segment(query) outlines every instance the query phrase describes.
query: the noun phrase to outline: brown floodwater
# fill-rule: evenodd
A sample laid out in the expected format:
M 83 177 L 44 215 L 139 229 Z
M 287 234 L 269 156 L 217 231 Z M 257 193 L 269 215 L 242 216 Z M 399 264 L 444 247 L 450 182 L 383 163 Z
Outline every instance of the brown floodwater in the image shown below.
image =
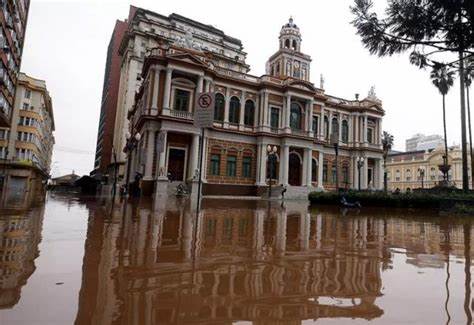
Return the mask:
M 319 206 L 309 208 L 304 202 L 289 202 L 282 205 L 278 202 L 206 200 L 198 214 L 189 202 L 173 198 L 154 202 L 116 203 L 56 194 L 48 197 L 44 206 L 36 207 L 22 213 L 4 212 L 0 215 L 0 324 L 67 324 L 90 325 L 126 324 L 367 324 L 472 324 L 473 301 L 471 281 L 474 227 L 471 219 L 440 216 L 430 211 L 369 209 L 358 211 Z

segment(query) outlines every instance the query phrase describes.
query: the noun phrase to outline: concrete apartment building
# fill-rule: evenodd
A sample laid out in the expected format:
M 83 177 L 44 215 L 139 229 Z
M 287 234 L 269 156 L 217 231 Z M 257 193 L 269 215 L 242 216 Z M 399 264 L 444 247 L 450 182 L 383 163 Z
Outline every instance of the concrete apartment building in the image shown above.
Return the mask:
M 118 96 L 120 80 L 121 62 L 122 57 L 119 53 L 119 47 L 128 27 L 127 22 L 117 20 L 108 46 L 106 63 L 103 86 L 100 116 L 97 141 L 94 169 L 91 174 L 99 178 L 113 176 L 114 161 L 113 152 L 120 154 L 122 148 L 115 148 L 113 144 Z
M 405 150 L 408 152 L 424 150 L 431 150 L 435 149 L 439 146 L 444 146 L 444 140 L 442 136 L 438 135 L 428 135 L 428 136 L 421 134 L 416 134 L 410 138 L 406 140 L 406 146 Z
M 21 64 L 24 40 L 30 1 L 28 0 L 2 0 L 0 3 L 0 87 L 0 127 L 10 126 L 12 117 L 16 87 Z
M 323 81 L 317 88 L 310 80 L 311 58 L 302 52 L 300 28 L 291 19 L 282 26 L 276 52 L 269 59 L 266 66 L 267 73 L 259 77 L 251 75 L 241 41 L 216 28 L 175 14 L 165 16 L 146 10 L 132 7 L 129 16 L 129 28 L 122 42 L 122 68 L 114 140 L 114 147 L 127 148 L 127 153 L 120 151 L 120 160 L 125 161 L 128 154 L 130 180 L 138 173 L 144 176 L 140 184 L 145 192 L 151 192 L 157 184 L 167 184 L 171 180 L 191 184 L 195 182 L 198 164 L 200 130 L 193 126 L 194 99 L 199 92 L 212 91 L 216 94 L 214 125 L 206 134 L 204 143 L 205 155 L 203 168 L 204 194 L 217 194 L 254 195 L 267 187 L 270 181 L 286 187 L 289 195 L 305 195 L 311 190 L 335 190 L 336 178 L 335 151 L 330 138 L 333 133 L 338 133 L 339 155 L 339 183 L 341 187 L 352 188 L 358 185 L 357 159 L 364 158 L 360 174 L 362 188 L 382 188 L 383 176 L 381 136 L 383 107 L 372 88 L 367 98 L 350 100 L 332 96 L 325 92 Z M 277 159 L 270 166 L 267 153 L 267 145 L 276 148 Z M 159 135 L 164 141 L 164 153 L 156 152 L 156 142 Z M 119 174 L 125 175 L 125 164 Z
M 54 142 L 53 132 L 55 127 L 51 97 L 48 92 L 45 81 L 33 78 L 21 72 L 18 77 L 17 92 L 12 113 L 12 122 L 10 128 L 0 128 L 0 155 L 3 159 L 0 172 L 0 205 L 7 207 L 22 207 L 28 205 L 37 199 L 43 198 L 46 182 L 50 172 L 51 159 Z

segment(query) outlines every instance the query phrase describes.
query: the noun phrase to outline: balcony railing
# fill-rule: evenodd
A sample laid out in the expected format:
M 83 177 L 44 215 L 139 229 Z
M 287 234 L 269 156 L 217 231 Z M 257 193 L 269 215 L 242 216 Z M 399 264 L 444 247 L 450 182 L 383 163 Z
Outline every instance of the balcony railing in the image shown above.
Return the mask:
M 193 120 L 193 112 L 175 110 L 171 109 L 163 109 L 162 114 L 164 116 L 169 116 L 177 118 L 189 120 Z
M 291 134 L 294 135 L 301 136 L 305 136 L 303 137 L 309 136 L 309 132 L 304 130 L 295 129 L 291 129 Z

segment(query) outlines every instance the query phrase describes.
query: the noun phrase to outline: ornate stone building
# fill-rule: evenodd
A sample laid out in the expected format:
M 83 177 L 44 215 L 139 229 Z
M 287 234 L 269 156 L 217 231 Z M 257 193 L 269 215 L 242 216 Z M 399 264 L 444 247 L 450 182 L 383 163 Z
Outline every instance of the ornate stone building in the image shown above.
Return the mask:
M 439 170 L 439 165 L 443 164 L 444 146 L 431 150 L 424 150 L 396 153 L 389 155 L 387 161 L 387 167 L 388 189 L 392 191 L 398 189 L 402 191 L 410 190 L 423 187 L 426 188 L 431 188 L 438 185 L 443 179 L 443 175 Z M 461 189 L 462 187 L 462 160 L 461 149 L 457 146 L 448 148 L 448 160 L 451 167 L 449 174 L 449 180 L 451 184 Z M 471 176 L 469 167 L 469 181 Z M 470 166 L 470 160 L 468 155 L 469 162 L 467 166 Z
M 325 93 L 323 81 L 318 89 L 310 80 L 311 57 L 302 52 L 302 40 L 300 30 L 291 18 L 281 29 L 277 51 L 267 62 L 265 76 L 251 76 L 241 41 L 226 35 L 220 30 L 175 14 L 166 17 L 149 11 L 132 7 L 133 14 L 129 18 L 129 31 L 122 42 L 123 64 L 129 66 L 128 70 L 123 68 L 121 79 L 121 91 L 127 90 L 127 95 L 121 95 L 117 119 L 124 119 L 123 114 L 127 115 L 129 122 L 115 121 L 121 125 L 115 137 L 123 140 L 115 142 L 124 146 L 129 163 L 127 167 L 131 180 L 137 172 L 143 175 L 142 188 L 149 193 L 158 181 L 194 182 L 198 171 L 200 130 L 193 125 L 194 100 L 199 92 L 215 92 L 214 126 L 205 133 L 203 173 L 205 194 L 255 195 L 270 182 L 287 187 L 289 196 L 301 196 L 313 189 L 335 189 L 336 179 L 335 150 L 330 135 L 337 132 L 339 151 L 339 186 L 348 188 L 358 186 L 357 157 L 365 157 L 360 173 L 362 188 L 382 188 L 383 178 L 381 136 L 383 111 L 381 101 L 376 97 L 373 88 L 366 99 L 345 100 Z M 267 145 L 277 147 L 275 166 L 269 166 Z M 157 152 L 157 138 L 164 144 L 164 153 Z M 140 57 L 142 61 L 131 69 L 135 57 Z M 134 95 L 133 101 L 129 98 L 131 90 Z

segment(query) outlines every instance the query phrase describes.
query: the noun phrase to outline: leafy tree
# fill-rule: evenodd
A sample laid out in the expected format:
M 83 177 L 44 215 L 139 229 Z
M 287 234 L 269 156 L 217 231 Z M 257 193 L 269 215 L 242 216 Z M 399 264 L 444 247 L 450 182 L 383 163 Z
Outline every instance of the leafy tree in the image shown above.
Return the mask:
M 434 86 L 438 89 L 442 96 L 443 112 L 443 117 L 444 139 L 445 153 L 443 159 L 444 165 L 448 167 L 448 147 L 446 122 L 446 118 L 445 97 L 449 90 L 453 84 L 454 80 L 454 71 L 448 69 L 446 65 L 441 65 L 443 66 L 433 68 L 430 77 Z M 448 176 L 449 175 L 447 169 L 443 172 L 444 174 L 444 180 L 449 181 Z
M 384 191 L 387 191 L 387 179 L 386 162 L 388 154 L 392 148 L 394 141 L 394 136 L 389 133 L 385 131 L 384 130 L 382 137 L 383 154 L 384 164 Z
M 355 0 L 351 10 L 355 18 L 352 22 L 361 38 L 363 43 L 370 53 L 380 56 L 390 56 L 394 54 L 410 51 L 410 62 L 421 68 L 430 66 L 435 68 L 444 65 L 457 68 L 460 76 L 464 76 L 464 58 L 474 56 L 474 1 L 470 0 L 389 0 L 385 15 L 382 19 L 373 11 L 373 0 Z M 466 140 L 465 91 L 464 78 L 460 78 L 461 107 L 461 124 L 463 175 L 463 189 L 468 190 L 467 151 Z M 452 56 L 456 57 L 454 62 Z

